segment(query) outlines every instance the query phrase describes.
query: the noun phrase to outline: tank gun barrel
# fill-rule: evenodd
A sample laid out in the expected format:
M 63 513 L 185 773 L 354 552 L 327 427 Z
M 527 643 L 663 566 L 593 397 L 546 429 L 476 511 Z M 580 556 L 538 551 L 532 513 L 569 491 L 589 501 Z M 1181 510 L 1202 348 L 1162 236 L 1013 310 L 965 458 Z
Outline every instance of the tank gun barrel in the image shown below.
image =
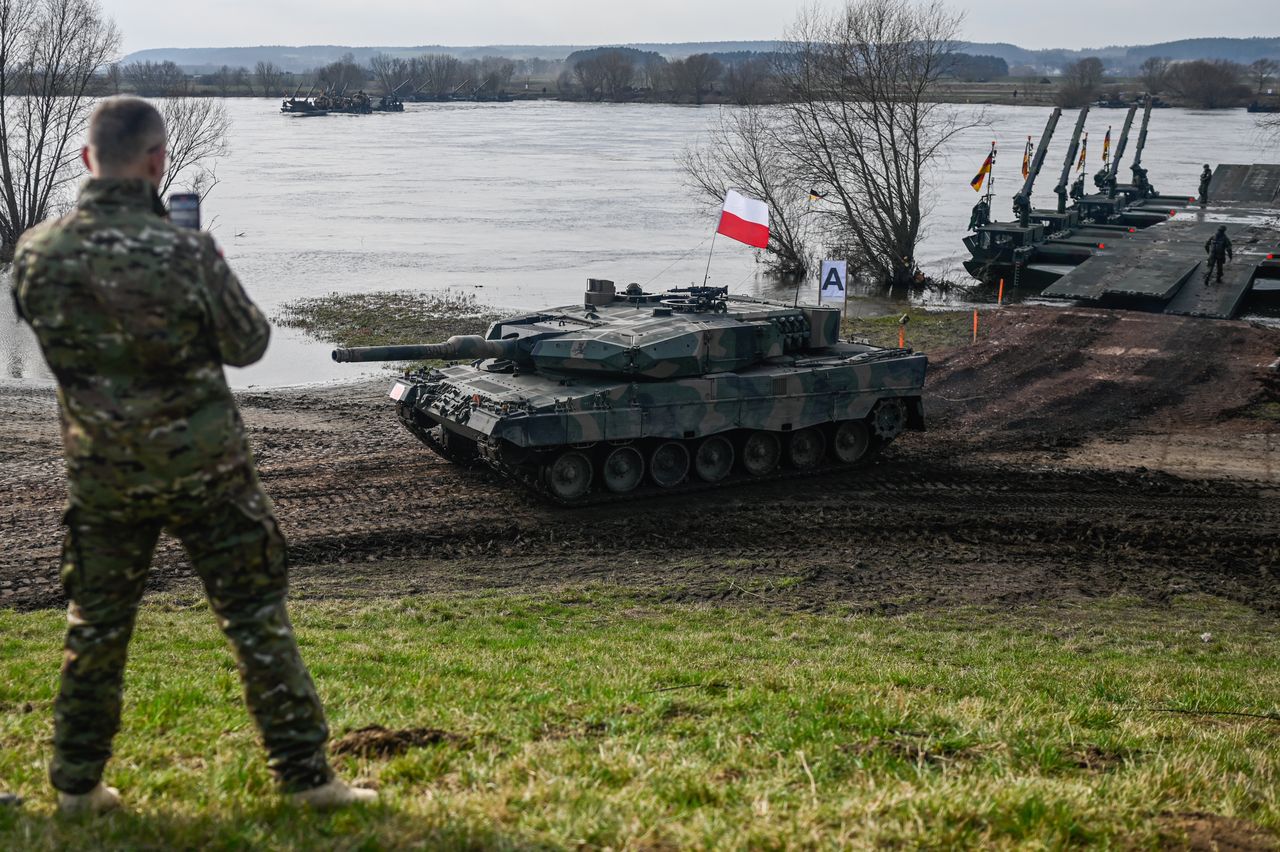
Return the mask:
M 1055 107 L 1047 123 L 1038 147 L 1035 153 L 1023 186 L 1014 199 L 1014 208 L 1020 222 L 1024 227 L 1028 224 L 1031 210 L 1031 200 L 1034 184 L 1041 170 L 1046 157 L 1049 144 L 1062 112 L 1061 107 Z
M 1058 213 L 1066 213 L 1066 202 L 1071 169 L 1076 160 L 1079 149 L 1080 139 L 1091 107 L 1086 105 L 1081 111 L 1074 128 L 1070 144 L 1066 156 L 1063 169 L 1058 183 L 1054 189 L 1058 197 Z
M 494 358 L 517 359 L 521 355 L 516 339 L 489 340 L 476 335 L 456 335 L 443 343 L 341 348 L 334 349 L 332 353 L 333 360 L 340 363 L 439 359 L 451 360 Z

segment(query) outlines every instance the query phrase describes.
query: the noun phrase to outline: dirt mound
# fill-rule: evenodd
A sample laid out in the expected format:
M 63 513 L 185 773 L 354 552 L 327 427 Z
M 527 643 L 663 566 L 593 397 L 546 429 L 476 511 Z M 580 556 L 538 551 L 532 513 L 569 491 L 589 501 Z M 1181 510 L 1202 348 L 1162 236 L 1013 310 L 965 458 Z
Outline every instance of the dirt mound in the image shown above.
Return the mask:
M 948 443 L 975 444 L 987 449 L 1068 446 L 1145 427 L 1157 415 L 1163 425 L 1214 425 L 1273 393 L 1275 376 L 1266 369 L 1280 350 L 1280 333 L 1247 324 L 1128 312 L 1078 309 L 1054 310 L 1027 307 L 1004 310 L 991 316 L 985 341 L 933 358 L 927 388 L 931 421 Z
M 1165 832 L 1166 848 L 1194 852 L 1271 852 L 1279 847 L 1275 837 L 1252 823 L 1245 820 L 1205 813 L 1167 814 L 1160 821 Z
M 330 743 L 329 750 L 334 755 L 351 755 L 368 758 L 385 758 L 402 754 L 413 748 L 419 748 L 444 743 L 464 743 L 466 738 L 443 730 L 427 728 L 417 728 L 393 730 L 380 725 L 371 725 L 350 732 Z

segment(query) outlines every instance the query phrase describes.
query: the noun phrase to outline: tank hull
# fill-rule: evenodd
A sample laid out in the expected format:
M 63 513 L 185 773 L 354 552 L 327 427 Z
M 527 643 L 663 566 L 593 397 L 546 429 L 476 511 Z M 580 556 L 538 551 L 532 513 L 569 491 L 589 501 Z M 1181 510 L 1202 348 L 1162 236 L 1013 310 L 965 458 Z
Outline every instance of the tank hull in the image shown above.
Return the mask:
M 623 381 L 575 378 L 568 383 L 547 376 L 488 372 L 478 364 L 456 365 L 405 375 L 391 389 L 402 423 L 433 450 L 452 462 L 486 465 L 558 502 L 569 504 L 652 495 L 866 463 L 903 430 L 925 428 L 921 394 L 928 362 L 924 355 L 842 343 L 818 355 L 789 357 L 738 371 L 663 381 Z M 675 482 L 654 482 L 652 475 L 622 492 L 611 486 L 603 472 L 611 452 L 620 447 L 634 447 L 642 462 L 651 464 L 656 450 L 673 442 L 694 460 L 708 437 L 722 437 L 739 457 L 746 442 L 757 433 L 775 438 L 780 459 L 767 470 L 744 470 L 741 462 L 721 478 L 701 476 L 695 463 Z M 569 451 L 581 452 L 591 464 L 592 483 L 585 493 L 566 496 L 546 486 L 555 457 Z M 836 431 L 849 422 L 866 430 L 867 446 L 855 459 L 835 453 Z M 819 460 L 788 458 L 790 436 L 816 434 L 824 447 Z
M 559 503 L 571 505 L 721 487 L 738 482 L 807 474 L 865 463 L 906 429 L 924 429 L 922 391 L 928 361 L 922 354 L 839 340 L 839 312 L 832 307 L 789 305 L 745 297 L 730 297 L 715 288 L 692 288 L 651 295 L 634 287 L 619 296 L 610 282 L 592 280 L 582 305 L 557 308 L 495 322 L 485 337 L 458 335 L 441 344 L 336 350 L 337 361 L 388 360 L 407 357 L 476 359 L 409 372 L 394 383 L 390 395 L 406 428 L 445 459 L 460 464 L 485 465 Z

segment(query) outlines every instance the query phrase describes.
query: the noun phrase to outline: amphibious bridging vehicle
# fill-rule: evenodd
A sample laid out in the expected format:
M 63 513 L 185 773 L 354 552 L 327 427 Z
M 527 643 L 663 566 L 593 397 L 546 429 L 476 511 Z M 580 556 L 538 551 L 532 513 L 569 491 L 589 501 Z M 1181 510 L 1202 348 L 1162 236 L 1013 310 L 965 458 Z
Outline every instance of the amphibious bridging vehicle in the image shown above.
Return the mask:
M 693 287 L 648 294 L 635 284 L 618 294 L 612 281 L 591 279 L 582 305 L 550 309 L 495 322 L 484 336 L 454 336 L 446 343 L 338 349 L 332 355 L 338 362 L 440 359 L 466 362 L 414 370 L 396 381 L 391 392 L 403 425 L 438 454 L 454 463 L 483 463 L 555 501 L 568 504 L 713 487 L 730 483 L 853 465 L 867 460 L 904 430 L 925 428 L 921 396 L 928 359 L 907 349 L 886 349 L 839 340 L 840 312 L 832 307 L 798 306 L 727 294 L 727 288 Z

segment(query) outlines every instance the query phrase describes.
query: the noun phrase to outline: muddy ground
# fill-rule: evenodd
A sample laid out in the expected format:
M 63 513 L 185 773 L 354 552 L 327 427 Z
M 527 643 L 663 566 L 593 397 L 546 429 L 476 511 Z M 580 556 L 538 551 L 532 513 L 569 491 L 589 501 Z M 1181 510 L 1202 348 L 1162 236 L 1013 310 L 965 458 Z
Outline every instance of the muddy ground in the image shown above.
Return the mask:
M 1001 311 L 985 321 L 983 342 L 935 354 L 926 393 L 930 432 L 905 436 L 870 469 L 629 504 L 569 510 L 551 507 L 484 472 L 457 469 L 436 458 L 396 423 L 384 381 L 245 394 L 240 399 L 263 476 L 291 545 L 295 597 L 367 597 L 493 589 L 536 591 L 592 585 L 622 587 L 655 600 L 770 602 L 780 606 L 890 612 L 961 603 L 1001 607 L 1127 594 L 1155 601 L 1197 592 L 1227 597 L 1266 613 L 1280 611 L 1280 424 L 1272 415 L 1280 398 L 1280 379 L 1269 366 L 1280 354 L 1280 331 L 1238 324 L 1134 313 L 1025 307 Z M 64 496 L 54 402 L 48 389 L 0 388 L 0 605 L 24 609 L 58 606 L 59 509 Z M 180 548 L 166 540 L 156 558 L 152 587 L 197 591 Z

